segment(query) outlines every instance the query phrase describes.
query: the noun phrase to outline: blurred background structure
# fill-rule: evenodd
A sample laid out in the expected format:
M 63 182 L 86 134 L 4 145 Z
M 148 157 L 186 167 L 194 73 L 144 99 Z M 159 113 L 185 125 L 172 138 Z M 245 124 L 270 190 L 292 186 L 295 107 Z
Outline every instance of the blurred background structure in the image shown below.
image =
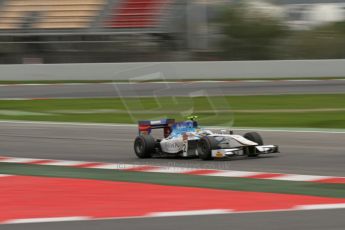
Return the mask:
M 263 60 L 286 59 L 322 59 L 345 58 L 345 0 L 178 0 L 19 0 L 0 0 L 0 64 L 37 63 L 72 63 L 105 62 L 162 61 L 226 60 Z

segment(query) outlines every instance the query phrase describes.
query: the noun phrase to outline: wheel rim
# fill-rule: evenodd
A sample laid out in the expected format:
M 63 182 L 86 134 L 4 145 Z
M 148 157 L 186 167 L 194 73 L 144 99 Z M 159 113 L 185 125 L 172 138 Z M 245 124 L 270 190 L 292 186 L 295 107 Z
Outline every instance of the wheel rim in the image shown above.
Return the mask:
M 206 154 L 208 151 L 208 146 L 205 140 L 204 140 L 202 141 L 201 142 L 201 146 L 200 146 L 202 154 Z
M 135 149 L 137 153 L 142 153 L 143 151 L 144 145 L 141 139 L 138 139 L 136 142 Z

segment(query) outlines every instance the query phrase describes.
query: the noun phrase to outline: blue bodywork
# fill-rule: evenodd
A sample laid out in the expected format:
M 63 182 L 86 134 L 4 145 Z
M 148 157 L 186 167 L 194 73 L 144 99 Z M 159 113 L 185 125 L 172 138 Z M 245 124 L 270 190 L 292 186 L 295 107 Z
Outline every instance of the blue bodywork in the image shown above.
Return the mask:
M 197 123 L 194 121 L 186 121 L 182 122 L 177 122 L 173 124 L 172 128 L 171 137 L 175 137 L 180 136 L 187 132 L 196 132 L 197 127 Z
M 198 124 L 197 122 L 193 120 L 189 120 L 180 122 L 175 122 L 175 120 L 173 119 L 163 119 L 159 120 L 148 120 L 140 121 L 138 122 L 139 126 L 139 135 L 143 132 L 149 134 L 150 134 L 152 129 L 164 129 L 165 138 L 166 137 L 177 137 L 182 135 L 187 132 L 195 132 L 198 128 Z

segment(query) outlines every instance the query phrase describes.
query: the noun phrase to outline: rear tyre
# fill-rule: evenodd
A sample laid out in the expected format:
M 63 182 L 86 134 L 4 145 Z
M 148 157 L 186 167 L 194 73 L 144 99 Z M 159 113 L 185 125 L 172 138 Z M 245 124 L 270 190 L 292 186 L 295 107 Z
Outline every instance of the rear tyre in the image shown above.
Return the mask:
M 154 152 L 155 148 L 156 141 L 155 140 L 151 135 L 139 135 L 141 136 L 137 136 L 134 142 L 134 150 L 138 158 L 150 158 Z
M 250 133 L 246 133 L 243 137 L 258 144 L 259 145 L 263 145 L 263 141 L 261 135 L 256 132 L 248 132 Z M 249 146 L 249 147 L 245 149 L 246 154 L 250 157 L 255 157 L 259 155 L 256 151 L 256 148 L 253 146 Z
M 205 160 L 213 160 L 212 154 L 212 150 L 218 148 L 218 144 L 214 137 L 208 136 L 203 136 L 198 143 L 198 148 L 197 146 L 198 152 L 198 156 L 199 154 L 200 159 Z

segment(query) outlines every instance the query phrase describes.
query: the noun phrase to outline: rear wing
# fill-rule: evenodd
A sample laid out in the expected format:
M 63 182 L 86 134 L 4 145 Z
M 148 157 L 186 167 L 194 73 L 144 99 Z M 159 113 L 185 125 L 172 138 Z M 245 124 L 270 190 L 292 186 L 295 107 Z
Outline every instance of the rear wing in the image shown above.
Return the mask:
M 163 119 L 159 120 L 150 120 L 138 121 L 138 129 L 139 135 L 147 135 L 151 133 L 152 129 L 163 129 L 164 135 L 165 138 L 169 136 L 172 130 L 172 127 L 175 122 L 175 119 Z

